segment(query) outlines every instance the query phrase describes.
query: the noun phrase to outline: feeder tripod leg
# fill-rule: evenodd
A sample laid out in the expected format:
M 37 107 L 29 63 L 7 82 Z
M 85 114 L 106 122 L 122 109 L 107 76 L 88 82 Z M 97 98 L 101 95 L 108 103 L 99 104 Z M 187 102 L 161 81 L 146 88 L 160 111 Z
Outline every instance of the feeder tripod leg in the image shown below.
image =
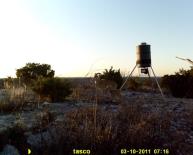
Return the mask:
M 148 74 L 149 80 L 151 80 L 152 83 L 153 81 L 151 78 L 150 74 L 149 67 L 147 68 L 148 70 Z M 151 86 L 154 91 L 153 85 L 151 85 Z
M 162 90 L 159 84 L 156 76 L 152 67 L 150 67 L 152 71 L 156 82 L 162 96 L 165 101 L 165 98 L 163 94 Z
M 131 77 L 132 74 L 137 66 L 137 63 L 129 75 L 126 79 L 125 81 L 120 88 L 120 91 L 126 83 L 129 77 Z

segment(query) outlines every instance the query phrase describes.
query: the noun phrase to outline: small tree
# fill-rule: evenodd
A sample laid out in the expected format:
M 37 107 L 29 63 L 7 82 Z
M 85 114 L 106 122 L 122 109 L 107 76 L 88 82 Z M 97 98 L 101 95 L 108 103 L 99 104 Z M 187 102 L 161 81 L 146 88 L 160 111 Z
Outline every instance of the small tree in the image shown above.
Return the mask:
M 120 72 L 120 69 L 117 70 L 117 71 L 113 69 L 113 68 L 112 66 L 109 70 L 105 69 L 105 70 L 102 74 L 100 73 L 95 73 L 95 77 L 94 75 L 95 79 L 96 77 L 100 79 L 112 80 L 113 81 L 117 83 L 117 88 L 119 89 L 121 86 L 123 82 L 123 78 Z
M 34 63 L 28 63 L 23 67 L 21 68 L 16 70 L 16 76 L 26 84 L 28 85 L 32 85 L 33 82 L 38 80 L 40 78 L 53 78 L 55 73 L 54 70 L 52 70 L 50 65 L 46 64 Z

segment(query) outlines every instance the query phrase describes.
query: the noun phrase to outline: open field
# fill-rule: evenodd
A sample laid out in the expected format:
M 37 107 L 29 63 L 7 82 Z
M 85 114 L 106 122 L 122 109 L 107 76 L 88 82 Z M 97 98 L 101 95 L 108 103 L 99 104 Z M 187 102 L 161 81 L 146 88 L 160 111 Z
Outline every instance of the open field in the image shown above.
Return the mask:
M 27 147 L 31 149 L 33 154 L 72 154 L 74 149 L 90 149 L 91 154 L 120 154 L 121 149 L 149 149 L 153 155 L 154 149 L 164 149 L 168 154 L 168 149 L 171 154 L 178 154 L 191 155 L 193 151 L 193 99 L 182 99 L 168 96 L 164 101 L 159 93 L 147 92 L 140 92 L 128 90 L 113 93 L 106 91 L 102 91 L 99 89 L 92 89 L 84 84 L 88 84 L 88 79 L 80 83 L 84 85 L 79 94 L 78 98 L 72 94 L 64 103 L 52 103 L 35 101 L 36 97 L 31 93 L 20 90 L 20 94 L 15 93 L 12 97 L 12 101 L 17 100 L 11 108 L 8 108 L 0 113 L 0 151 L 4 152 L 12 150 L 16 152 L 19 150 L 20 154 L 24 154 L 27 150 Z M 6 90 L 1 90 L 1 98 L 5 98 L 6 94 Z M 31 97 L 32 102 L 26 99 L 26 96 Z M 74 82 L 74 86 L 79 86 L 79 82 Z M 1 102 L 0 108 L 3 109 L 3 103 Z M 19 105 L 14 110 L 15 104 Z M 10 95 L 14 93 L 9 91 Z

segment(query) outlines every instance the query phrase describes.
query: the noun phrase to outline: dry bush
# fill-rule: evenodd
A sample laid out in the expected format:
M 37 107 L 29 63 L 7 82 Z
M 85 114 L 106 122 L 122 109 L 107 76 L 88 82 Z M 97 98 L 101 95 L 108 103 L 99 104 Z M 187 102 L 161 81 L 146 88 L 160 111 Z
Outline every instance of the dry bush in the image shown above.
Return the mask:
M 71 90 L 71 84 L 68 80 L 55 77 L 56 78 L 46 78 L 40 79 L 35 82 L 34 83 L 32 89 L 34 91 L 42 98 L 47 97 L 53 102 L 61 102 L 65 101 L 66 97 L 70 95 L 72 93 Z
M 37 121 L 36 122 L 33 126 L 32 129 L 33 133 L 39 132 L 43 132 L 42 131 L 47 129 L 49 127 L 50 123 L 51 123 L 56 119 L 56 115 L 52 112 L 48 111 L 50 110 L 45 109 L 41 112 L 37 113 L 36 118 Z
M 181 69 L 173 75 L 166 75 L 162 77 L 162 81 L 161 82 L 162 86 L 169 90 L 174 97 L 187 98 L 193 98 L 193 84 L 192 86 L 193 80 L 193 68 L 189 69 L 191 70 L 187 70 Z
M 127 83 L 128 85 L 128 89 L 134 90 L 135 91 L 139 89 L 140 85 L 139 80 L 138 82 L 136 78 L 132 78 L 130 79 L 129 79 Z
M 28 103 L 32 104 L 36 104 L 38 101 L 36 96 L 31 90 L 27 90 L 23 88 L 9 88 L 11 89 L 6 89 L 3 95 L 3 96 L 0 101 L 0 112 L 5 112 L 3 113 L 18 111 L 23 109 Z
M 27 131 L 26 125 L 25 127 L 24 125 L 20 123 L 16 123 L 14 126 L 9 128 L 5 131 L 0 133 L 0 152 L 1 152 L 6 144 L 9 144 L 14 146 L 19 150 L 20 154 L 26 154 L 28 146 L 27 141 L 27 139 L 25 135 L 24 136 L 25 131 Z
M 96 102 L 97 99 L 97 103 L 121 103 L 122 96 L 121 95 L 121 91 L 115 87 L 117 87 L 117 85 L 114 81 L 106 80 L 102 79 L 102 80 L 97 79 L 96 81 L 93 80 L 93 82 L 90 86 L 84 87 L 84 85 L 78 85 L 78 86 L 73 88 L 72 91 L 72 93 L 69 99 L 73 101 L 80 102 L 80 101 L 85 102 Z M 95 82 L 96 82 L 96 86 L 94 83 Z
M 165 148 L 168 142 L 167 138 L 169 133 L 170 122 L 170 118 L 169 116 L 164 119 L 159 114 L 149 113 L 144 111 L 140 105 L 134 105 L 128 106 L 120 107 L 117 112 L 106 110 L 99 108 L 82 108 L 78 110 L 73 111 L 67 114 L 64 121 L 61 125 L 57 127 L 57 131 L 60 136 L 60 140 L 48 148 L 46 152 L 50 152 L 50 154 L 57 150 L 57 154 L 70 154 L 74 148 L 79 149 L 90 149 L 93 154 L 120 154 L 120 148 Z
M 94 88 L 85 88 L 77 87 L 72 89 L 72 94 L 71 94 L 69 99 L 76 102 L 84 101 L 85 102 L 93 102 L 95 99 L 95 92 L 96 92 Z

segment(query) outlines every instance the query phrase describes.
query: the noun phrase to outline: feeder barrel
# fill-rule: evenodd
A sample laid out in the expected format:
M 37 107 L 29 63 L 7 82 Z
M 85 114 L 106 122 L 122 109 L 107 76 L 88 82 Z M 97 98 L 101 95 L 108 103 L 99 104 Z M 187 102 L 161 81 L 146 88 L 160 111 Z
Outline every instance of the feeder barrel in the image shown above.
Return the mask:
M 141 43 L 141 45 L 138 45 L 137 48 L 136 52 L 137 56 L 137 59 L 136 64 L 137 64 L 139 68 L 151 67 L 151 56 L 150 45 L 149 45 L 145 43 Z

